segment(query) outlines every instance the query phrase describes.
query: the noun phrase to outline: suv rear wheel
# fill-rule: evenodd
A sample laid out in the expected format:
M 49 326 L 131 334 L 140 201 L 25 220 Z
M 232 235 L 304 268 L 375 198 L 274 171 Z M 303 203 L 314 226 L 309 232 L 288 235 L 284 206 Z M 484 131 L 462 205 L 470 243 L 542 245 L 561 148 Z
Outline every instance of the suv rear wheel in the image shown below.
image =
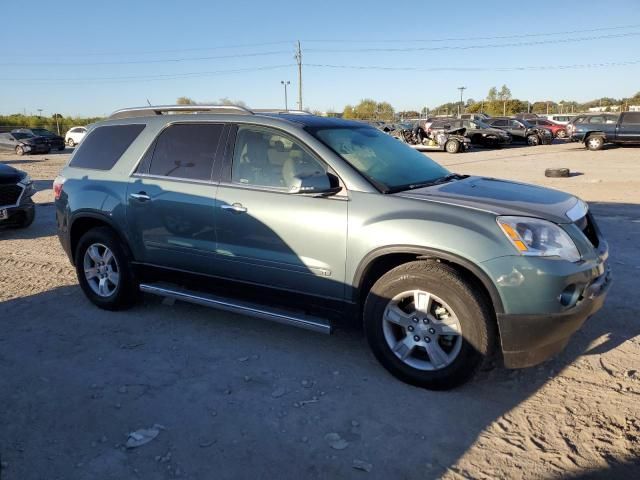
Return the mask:
M 601 135 L 590 135 L 585 142 L 588 149 L 594 151 L 600 150 L 603 148 L 604 144 L 604 137 Z
M 109 227 L 99 227 L 90 230 L 81 237 L 75 253 L 75 262 L 78 281 L 86 296 L 98 307 L 109 310 L 118 310 L 127 308 L 133 305 L 139 293 L 138 286 L 130 266 L 130 261 L 121 242 L 115 233 Z
M 436 262 L 418 261 L 402 265 L 388 272 L 375 283 L 366 300 L 364 311 L 364 324 L 367 340 L 375 356 L 386 369 L 402 381 L 425 388 L 437 390 L 450 389 L 467 381 L 492 354 L 497 338 L 495 323 L 488 303 L 483 294 L 473 285 L 463 279 L 457 271 L 450 267 Z

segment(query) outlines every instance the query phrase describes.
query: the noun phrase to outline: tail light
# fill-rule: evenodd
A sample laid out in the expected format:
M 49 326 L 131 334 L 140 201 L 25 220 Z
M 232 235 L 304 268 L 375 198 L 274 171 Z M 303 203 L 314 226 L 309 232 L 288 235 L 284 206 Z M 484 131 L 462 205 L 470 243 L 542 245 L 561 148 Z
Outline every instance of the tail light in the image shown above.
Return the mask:
M 53 184 L 54 197 L 57 201 L 59 199 L 61 195 L 63 190 L 63 186 L 66 180 L 66 178 L 62 176 L 57 176 L 54 181 Z

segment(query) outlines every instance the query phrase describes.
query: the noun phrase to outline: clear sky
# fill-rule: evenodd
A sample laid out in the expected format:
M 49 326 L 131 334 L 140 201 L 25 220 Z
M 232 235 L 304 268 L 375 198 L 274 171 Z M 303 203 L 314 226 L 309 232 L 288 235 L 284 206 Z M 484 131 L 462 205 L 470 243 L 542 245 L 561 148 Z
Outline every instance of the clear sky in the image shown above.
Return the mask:
M 22 3 L 0 0 L 5 21 L 0 32 L 0 114 L 19 112 L 72 115 L 104 115 L 122 107 L 175 102 L 178 96 L 189 96 L 198 101 L 215 101 L 222 97 L 240 100 L 255 108 L 283 107 L 282 79 L 291 81 L 288 106 L 293 107 L 298 85 L 294 55 L 295 41 L 301 40 L 303 56 L 303 98 L 304 108 L 341 111 L 344 105 L 367 97 L 389 102 L 398 110 L 417 109 L 459 99 L 458 86 L 466 86 L 465 98 L 483 99 L 492 85 L 508 84 L 515 98 L 534 100 L 587 100 L 603 96 L 628 97 L 640 90 L 640 0 L 616 1 L 467 1 L 431 2 L 407 1 L 260 1 L 166 0 L 52 1 L 32 0 Z M 550 67 L 609 63 L 600 67 L 539 70 L 519 67 Z

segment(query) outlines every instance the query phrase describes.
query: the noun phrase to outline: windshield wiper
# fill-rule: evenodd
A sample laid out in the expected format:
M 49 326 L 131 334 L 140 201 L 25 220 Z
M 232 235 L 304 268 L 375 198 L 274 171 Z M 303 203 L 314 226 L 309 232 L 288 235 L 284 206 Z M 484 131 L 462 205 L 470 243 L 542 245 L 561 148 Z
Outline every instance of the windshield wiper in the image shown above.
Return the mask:
M 387 189 L 384 193 L 388 194 L 395 193 L 402 191 L 410 190 L 427 187 L 449 182 L 449 181 L 454 180 L 463 179 L 468 177 L 468 175 L 461 175 L 454 173 L 452 173 L 430 181 L 413 183 L 392 187 Z

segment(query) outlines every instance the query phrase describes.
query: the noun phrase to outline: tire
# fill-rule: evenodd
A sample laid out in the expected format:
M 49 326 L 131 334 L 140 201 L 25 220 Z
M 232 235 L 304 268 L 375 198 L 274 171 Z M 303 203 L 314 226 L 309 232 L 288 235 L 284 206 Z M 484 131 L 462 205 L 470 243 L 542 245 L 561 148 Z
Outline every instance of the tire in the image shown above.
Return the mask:
M 77 277 L 80 285 L 88 299 L 97 306 L 106 310 L 121 310 L 131 307 L 139 297 L 139 285 L 133 273 L 129 257 L 124 246 L 114 231 L 107 227 L 97 227 L 86 232 L 81 238 L 74 254 Z M 111 252 L 112 258 L 99 267 L 94 258 L 106 260 L 106 256 L 102 257 L 106 252 L 105 248 Z M 85 272 L 85 267 L 89 270 L 93 270 L 94 276 L 90 280 Z M 97 249 L 93 251 L 95 257 L 87 251 L 93 247 Z M 117 273 L 117 282 L 113 282 L 113 273 Z M 104 275 L 104 290 L 100 286 L 103 280 L 102 275 Z M 110 272 L 107 267 L 111 267 Z
M 27 228 L 34 222 L 35 218 L 35 208 L 31 209 L 23 212 L 21 220 L 15 224 L 15 228 L 19 229 L 23 229 Z
M 604 137 L 601 135 L 590 135 L 585 141 L 586 148 L 592 151 L 597 151 L 602 149 L 604 145 Z
M 19 145 L 20 146 L 16 146 L 15 152 L 18 156 L 22 156 L 26 153 L 25 152 L 23 147 Z
M 497 330 L 493 312 L 485 295 L 473 284 L 467 281 L 454 269 L 447 265 L 432 261 L 414 261 L 395 268 L 385 274 L 375 283 L 367 297 L 364 308 L 364 330 L 371 350 L 380 363 L 393 375 L 404 382 L 427 389 L 442 390 L 454 388 L 469 380 L 481 366 L 491 359 L 497 342 Z M 424 317 L 414 309 L 416 290 L 423 299 L 428 291 L 430 301 L 426 300 L 428 314 Z M 445 335 L 434 330 L 443 328 L 442 319 L 457 322 L 457 335 Z M 396 316 L 404 326 L 389 320 L 395 313 L 400 311 L 404 316 Z M 410 303 L 403 306 L 401 298 L 408 293 Z M 441 307 L 448 314 L 442 318 Z M 411 347 L 406 349 L 403 345 L 406 341 Z M 441 355 L 445 353 L 446 360 Z
M 62 147 L 58 147 L 57 150 L 59 151 L 63 151 L 65 150 L 65 146 L 60 146 Z
M 75 147 L 75 143 L 73 139 L 71 138 L 69 138 L 66 143 L 67 143 L 67 146 L 72 148 Z
M 452 140 L 448 140 L 445 144 L 445 150 L 449 153 L 458 153 L 460 150 L 461 146 L 461 142 L 455 139 L 450 139 Z
M 545 175 L 546 177 L 555 178 L 562 178 L 569 177 L 570 175 L 570 170 L 567 168 L 549 168 L 545 170 Z
M 562 129 L 558 131 L 556 135 L 556 138 L 564 139 L 567 137 L 567 133 L 566 130 Z
M 540 145 L 541 141 L 539 136 L 534 134 L 530 135 L 529 134 L 526 138 L 527 144 L 530 146 L 536 146 Z

